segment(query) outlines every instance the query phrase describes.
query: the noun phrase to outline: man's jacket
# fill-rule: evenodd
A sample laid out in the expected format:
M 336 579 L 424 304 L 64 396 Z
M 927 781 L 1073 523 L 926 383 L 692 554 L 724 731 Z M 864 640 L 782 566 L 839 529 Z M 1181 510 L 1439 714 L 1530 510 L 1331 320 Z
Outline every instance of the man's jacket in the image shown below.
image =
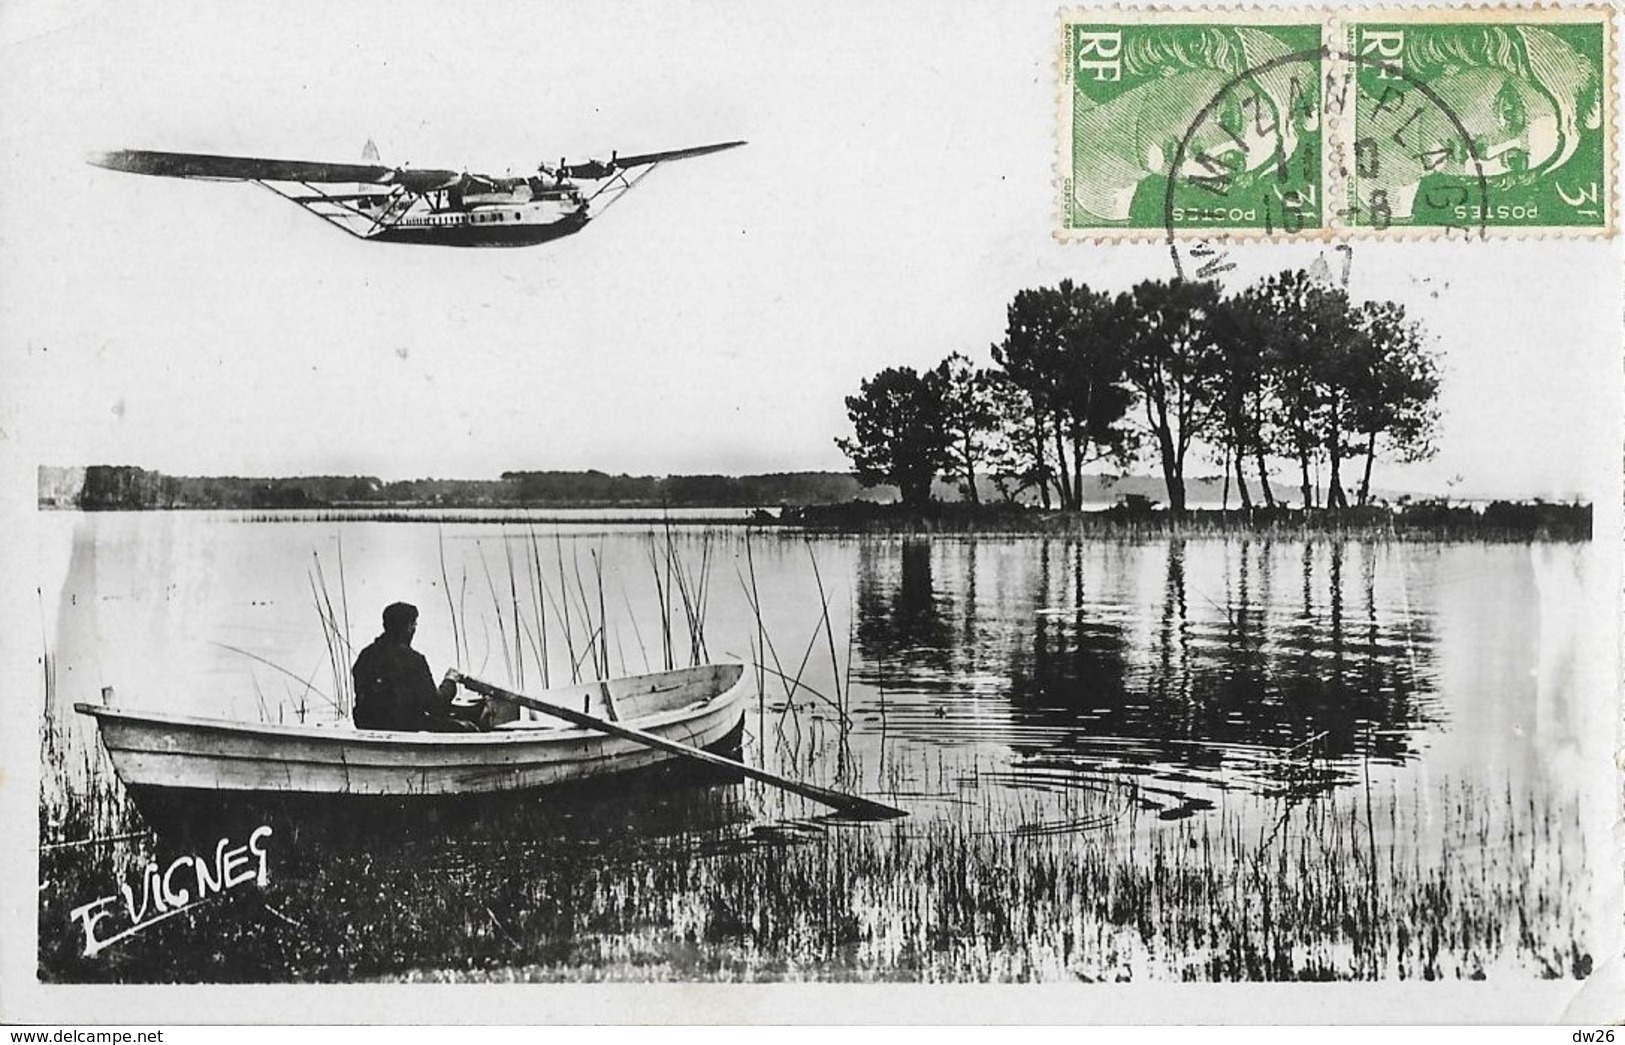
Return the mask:
M 446 716 L 449 701 L 440 694 L 425 658 L 406 644 L 386 633 L 381 635 L 360 653 L 352 670 L 355 696 L 354 721 L 358 728 L 393 730 L 431 730 Z

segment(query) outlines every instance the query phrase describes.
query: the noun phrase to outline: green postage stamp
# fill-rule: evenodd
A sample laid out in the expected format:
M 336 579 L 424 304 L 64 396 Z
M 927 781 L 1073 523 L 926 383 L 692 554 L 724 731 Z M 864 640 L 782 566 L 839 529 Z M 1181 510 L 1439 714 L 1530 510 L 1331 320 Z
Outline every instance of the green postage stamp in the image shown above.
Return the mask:
M 1317 12 L 1145 11 L 1070 11 L 1062 21 L 1062 230 L 1090 237 L 1157 234 L 1168 230 L 1322 228 L 1325 224 L 1320 90 L 1323 74 L 1323 20 Z
M 1609 21 L 1605 9 L 1493 9 L 1366 12 L 1343 19 L 1344 49 L 1354 64 L 1351 130 L 1343 136 L 1347 223 L 1354 228 L 1480 229 L 1525 228 L 1611 231 L 1614 193 L 1609 79 L 1611 74 Z
M 1327 11 L 1073 9 L 1062 14 L 1059 50 L 1058 232 L 1060 239 L 1143 239 L 1223 233 L 1246 236 L 1429 235 L 1540 231 L 1611 235 L 1614 230 L 1611 22 L 1606 8 L 1463 8 Z

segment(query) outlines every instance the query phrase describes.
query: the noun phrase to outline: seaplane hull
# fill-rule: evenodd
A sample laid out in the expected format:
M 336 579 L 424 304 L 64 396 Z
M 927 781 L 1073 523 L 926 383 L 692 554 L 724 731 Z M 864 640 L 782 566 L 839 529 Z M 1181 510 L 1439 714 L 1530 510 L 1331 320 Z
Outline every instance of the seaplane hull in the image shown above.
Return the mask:
M 366 238 L 384 242 L 457 247 L 522 247 L 538 245 L 580 232 L 591 218 L 584 212 L 546 221 L 521 221 L 499 224 L 476 224 L 460 221 L 437 224 L 408 224 L 404 222 L 380 229 Z

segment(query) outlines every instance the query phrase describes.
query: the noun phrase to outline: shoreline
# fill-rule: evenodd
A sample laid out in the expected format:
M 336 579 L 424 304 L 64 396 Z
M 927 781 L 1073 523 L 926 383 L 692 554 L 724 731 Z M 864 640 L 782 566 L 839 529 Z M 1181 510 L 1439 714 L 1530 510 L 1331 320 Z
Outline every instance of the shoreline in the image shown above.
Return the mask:
M 1078 536 L 1125 539 L 1177 536 L 1197 537 L 1236 534 L 1286 537 L 1325 536 L 1367 540 L 1446 541 L 1452 540 L 1585 542 L 1594 539 L 1592 505 L 1495 501 L 1481 508 L 1427 502 L 1395 508 L 1377 507 L 1306 511 L 1292 508 L 1196 509 L 1177 517 L 1166 511 L 1113 507 L 1083 511 L 939 501 L 922 510 L 895 504 L 858 501 L 844 504 L 731 509 L 732 514 L 652 515 L 660 506 L 585 505 L 458 507 L 419 504 L 382 507 L 236 508 L 155 507 L 114 509 L 38 506 L 39 512 L 96 514 L 111 513 L 184 513 L 231 516 L 224 521 L 250 523 L 296 523 L 507 524 L 737 528 L 851 536 Z M 673 509 L 693 513 L 730 510 L 714 506 Z
M 912 512 L 899 505 L 847 505 L 785 510 L 781 524 L 819 533 L 881 533 L 906 535 L 1011 534 L 1136 538 L 1241 534 L 1290 537 L 1331 535 L 1347 539 L 1587 542 L 1593 539 L 1593 510 L 1590 504 L 1564 504 L 1493 502 L 1482 510 L 1429 503 L 1395 509 L 1378 507 L 1331 510 L 1275 509 L 1190 510 L 1180 517 L 1163 510 L 1136 510 L 1119 506 L 1097 511 L 1071 511 L 982 506 L 938 505 L 930 512 Z

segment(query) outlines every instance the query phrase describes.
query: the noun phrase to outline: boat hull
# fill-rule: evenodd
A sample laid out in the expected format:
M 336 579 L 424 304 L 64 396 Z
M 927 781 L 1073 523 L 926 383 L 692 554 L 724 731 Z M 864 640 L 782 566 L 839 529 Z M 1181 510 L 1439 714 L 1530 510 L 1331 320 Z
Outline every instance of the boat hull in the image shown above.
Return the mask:
M 742 774 L 680 759 L 672 759 L 621 772 L 523 790 L 460 794 L 387 795 L 214 790 L 204 788 L 132 785 L 129 793 L 147 825 L 172 842 L 196 840 L 207 847 L 219 838 L 241 838 L 260 825 L 272 826 L 278 849 L 310 842 L 328 846 L 407 837 L 427 841 L 444 837 L 556 838 L 587 829 L 597 832 L 619 826 L 643 835 L 718 823 L 738 814 L 732 802 L 710 797 L 712 789 L 743 781 Z M 741 757 L 742 717 L 728 734 L 705 749 L 732 758 Z
M 366 237 L 375 241 L 441 246 L 495 248 L 533 246 L 559 239 L 581 231 L 590 219 L 584 213 L 565 217 L 549 222 L 526 221 L 507 225 L 474 225 L 462 224 L 442 226 L 420 225 L 386 227 Z
M 660 763 L 674 757 L 631 740 L 527 719 L 488 733 L 408 733 L 319 726 L 258 725 L 79 704 L 77 710 L 97 717 L 102 742 L 120 779 L 136 795 L 151 799 L 168 791 L 229 797 L 412 800 L 518 794 L 621 774 Z M 700 748 L 724 743 L 743 721 L 741 666 L 722 663 L 549 691 L 548 699 L 600 715 L 610 714 L 649 733 Z

